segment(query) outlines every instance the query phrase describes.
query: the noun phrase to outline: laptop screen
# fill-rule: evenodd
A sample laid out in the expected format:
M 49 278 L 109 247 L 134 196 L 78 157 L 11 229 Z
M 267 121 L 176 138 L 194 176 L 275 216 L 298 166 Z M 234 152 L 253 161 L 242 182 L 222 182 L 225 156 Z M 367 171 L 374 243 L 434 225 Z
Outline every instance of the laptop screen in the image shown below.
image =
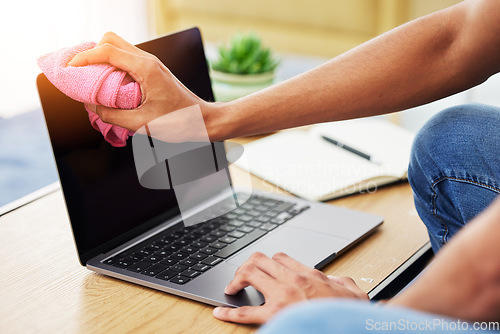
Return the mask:
M 132 148 L 132 137 L 125 147 L 113 147 L 105 141 L 100 133 L 92 128 L 82 103 L 77 102 L 64 95 L 49 82 L 44 75 L 40 74 L 37 80 L 38 89 L 55 158 L 80 261 L 84 266 L 88 259 L 113 248 L 174 216 L 179 215 L 179 207 L 173 190 L 155 189 L 148 189 L 141 186 L 137 175 Z M 213 101 L 213 95 L 200 32 L 197 28 L 193 28 L 138 45 L 142 49 L 157 56 L 186 87 L 204 100 Z M 214 143 L 218 146 L 223 149 L 223 143 Z

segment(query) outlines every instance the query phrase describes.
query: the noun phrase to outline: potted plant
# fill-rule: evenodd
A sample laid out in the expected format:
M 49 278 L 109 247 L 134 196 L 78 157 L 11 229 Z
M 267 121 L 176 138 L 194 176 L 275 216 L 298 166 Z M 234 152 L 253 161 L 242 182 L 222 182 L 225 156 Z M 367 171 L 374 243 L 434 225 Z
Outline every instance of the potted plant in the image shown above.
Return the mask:
M 229 101 L 247 95 L 270 85 L 274 82 L 275 74 L 275 70 L 279 62 L 274 56 L 269 48 L 263 47 L 260 37 L 251 31 L 250 33 L 239 33 L 233 36 L 227 45 L 219 45 L 218 50 L 219 58 L 211 64 L 211 74 L 214 93 L 216 101 Z

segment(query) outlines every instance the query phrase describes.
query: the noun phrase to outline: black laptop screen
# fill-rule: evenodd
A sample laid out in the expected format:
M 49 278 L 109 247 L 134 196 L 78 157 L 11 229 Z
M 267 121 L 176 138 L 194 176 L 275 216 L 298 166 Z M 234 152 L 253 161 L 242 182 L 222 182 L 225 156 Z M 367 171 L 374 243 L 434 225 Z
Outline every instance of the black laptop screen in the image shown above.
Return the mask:
M 101 134 L 91 127 L 87 114 L 82 104 L 67 97 L 55 88 L 44 75 L 40 73 L 37 83 L 48 130 L 52 145 L 62 187 L 81 263 L 84 265 L 88 259 L 112 248 L 180 213 L 173 190 L 157 190 L 144 188 L 139 183 L 135 166 L 132 148 L 132 137 L 125 147 L 113 147 L 104 140 Z M 141 48 L 156 55 L 187 88 L 205 100 L 214 101 L 201 37 L 198 29 L 194 28 L 138 45 Z

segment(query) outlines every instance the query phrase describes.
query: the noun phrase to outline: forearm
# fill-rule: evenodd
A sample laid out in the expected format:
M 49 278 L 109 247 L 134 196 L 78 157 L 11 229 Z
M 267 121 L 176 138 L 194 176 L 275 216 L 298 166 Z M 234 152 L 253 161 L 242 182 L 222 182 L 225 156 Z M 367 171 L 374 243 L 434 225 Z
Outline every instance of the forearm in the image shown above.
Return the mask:
M 401 110 L 429 102 L 468 88 L 486 79 L 488 76 L 468 64 L 478 59 L 464 59 L 460 44 L 461 28 L 465 19 L 465 11 L 459 5 L 409 23 L 378 37 L 340 56 L 317 68 L 297 77 L 254 94 L 229 103 L 217 104 L 218 116 L 213 136 L 222 139 L 253 134 L 308 124 L 382 114 Z
M 497 320 L 500 316 L 500 244 L 498 240 L 500 236 L 500 196 L 486 211 L 462 229 L 446 247 L 439 253 L 434 261 L 416 282 L 403 293 L 389 302 L 391 304 L 408 307 L 437 314 L 464 319 L 479 321 L 486 321 Z

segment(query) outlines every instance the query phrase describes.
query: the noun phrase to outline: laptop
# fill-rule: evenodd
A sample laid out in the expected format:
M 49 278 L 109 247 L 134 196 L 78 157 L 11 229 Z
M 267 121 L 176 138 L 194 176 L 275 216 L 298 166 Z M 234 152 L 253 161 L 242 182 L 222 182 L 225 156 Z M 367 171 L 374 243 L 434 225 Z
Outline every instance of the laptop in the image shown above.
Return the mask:
M 189 212 L 210 210 L 206 203 L 222 203 L 233 200 L 236 194 L 249 194 L 244 202 L 229 211 L 190 225 L 183 223 L 178 197 L 173 189 L 151 189 L 141 185 L 134 160 L 132 137 L 125 147 L 113 147 L 105 141 L 100 133 L 92 128 L 83 104 L 70 99 L 55 88 L 41 73 L 37 78 L 37 85 L 77 251 L 81 265 L 92 271 L 215 306 L 261 305 L 264 301 L 262 294 L 250 286 L 233 296 L 225 295 L 224 289 L 234 276 L 236 270 L 253 252 L 260 251 L 270 256 L 278 252 L 284 252 L 311 267 L 322 268 L 342 252 L 375 230 L 384 221 L 381 217 L 326 204 L 306 201 L 298 198 L 234 187 L 227 171 L 228 187 L 226 182 L 213 181 L 206 187 L 195 182 L 186 184 L 186 193 L 209 196 L 191 206 Z M 214 101 L 200 30 L 193 28 L 139 44 L 140 48 L 157 56 L 188 89 L 207 101 Z M 185 163 L 200 165 L 214 163 L 201 153 L 195 160 L 192 155 Z M 213 152 L 224 152 L 224 142 L 211 143 Z M 219 170 L 227 170 L 229 164 L 223 155 L 219 159 Z

